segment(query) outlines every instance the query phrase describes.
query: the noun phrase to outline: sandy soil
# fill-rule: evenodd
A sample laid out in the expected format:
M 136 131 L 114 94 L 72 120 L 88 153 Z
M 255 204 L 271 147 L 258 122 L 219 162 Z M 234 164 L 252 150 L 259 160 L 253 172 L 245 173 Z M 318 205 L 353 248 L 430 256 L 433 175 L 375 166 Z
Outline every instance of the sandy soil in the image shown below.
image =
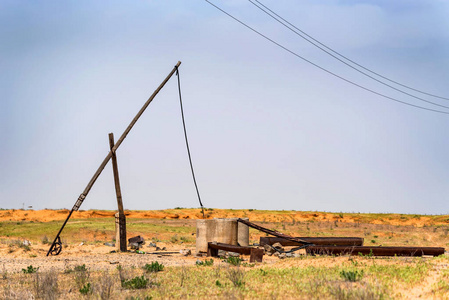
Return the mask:
M 138 254 L 132 251 L 125 253 L 111 253 L 115 248 L 102 245 L 87 245 L 81 244 L 73 246 L 64 246 L 63 250 L 58 256 L 46 256 L 49 246 L 41 244 L 32 246 L 32 251 L 17 250 L 13 253 L 8 253 L 8 246 L 0 247 L 0 267 L 14 273 L 18 272 L 30 265 L 39 266 L 41 271 L 53 270 L 62 271 L 66 269 L 72 269 L 76 266 L 85 264 L 91 271 L 108 270 L 116 269 L 119 264 L 125 267 L 141 267 L 147 263 L 157 261 L 166 266 L 194 266 L 197 260 L 203 260 L 207 257 L 195 256 L 195 247 L 182 247 L 182 245 L 177 245 L 162 243 L 156 245 L 161 248 L 166 247 L 165 251 L 158 251 L 153 247 L 145 245 L 141 249 L 146 254 Z M 276 263 L 279 259 L 275 257 L 264 256 L 264 265 Z M 190 249 L 193 255 L 183 256 L 178 252 L 182 249 Z M 215 263 L 219 263 L 220 259 L 214 257 Z M 248 262 L 249 256 L 242 257 Z
M 219 218 L 247 217 L 252 221 L 277 222 L 290 221 L 302 222 L 309 221 L 336 221 L 346 223 L 359 223 L 363 218 L 363 222 L 374 224 L 384 224 L 421 227 L 431 225 L 449 225 L 449 216 L 442 215 L 437 217 L 433 216 L 411 216 L 395 214 L 382 215 L 379 217 L 367 220 L 368 214 L 343 214 L 319 212 L 283 211 L 272 212 L 255 210 L 236 210 L 214 209 L 207 209 L 205 213 L 206 219 Z M 61 220 L 65 220 L 70 211 L 66 209 L 56 210 L 43 209 L 45 210 L 16 210 L 0 210 L 0 221 L 34 221 L 45 222 Z M 200 209 L 186 209 L 174 209 L 147 211 L 125 211 L 127 218 L 152 219 L 203 219 Z M 71 219 L 76 219 L 99 218 L 113 218 L 116 212 L 115 211 L 95 210 L 81 211 L 73 212 Z

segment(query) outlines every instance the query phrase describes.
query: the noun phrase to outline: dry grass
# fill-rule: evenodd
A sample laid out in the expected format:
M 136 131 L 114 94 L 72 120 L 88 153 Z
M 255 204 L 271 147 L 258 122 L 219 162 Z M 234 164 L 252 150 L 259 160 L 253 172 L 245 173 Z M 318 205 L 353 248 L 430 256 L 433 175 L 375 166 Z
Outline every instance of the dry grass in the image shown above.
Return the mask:
M 186 260 L 182 266 L 166 266 L 163 271 L 155 273 L 145 273 L 143 266 L 154 261 L 154 255 L 143 263 L 132 266 L 126 265 L 116 269 L 116 265 L 105 265 L 104 269 L 86 264 L 85 270 L 71 261 L 50 272 L 45 268 L 40 268 L 36 274 L 24 274 L 9 265 L 1 264 L 0 299 L 78 299 L 82 298 L 101 299 L 169 299 L 173 298 L 228 299 L 375 299 L 449 298 L 449 259 L 446 255 L 438 258 L 418 258 L 328 257 L 303 257 L 267 262 L 253 266 L 248 264 L 235 268 L 215 259 L 213 266 L 201 267 L 195 265 L 195 260 Z M 365 244 L 389 246 L 406 245 L 447 247 L 449 243 L 449 225 L 447 216 L 384 215 L 299 212 L 286 211 L 272 212 L 249 210 L 208 210 L 210 217 L 247 216 L 258 224 L 295 236 L 352 236 L 365 238 Z M 27 259 L 26 266 L 30 264 L 29 260 L 36 256 L 43 257 L 48 246 L 47 242 L 59 228 L 61 222 L 15 221 L 0 221 L 0 250 L 2 255 Z M 142 217 L 153 212 L 138 212 L 139 218 L 127 218 L 128 236 L 141 235 L 147 240 L 172 247 L 194 247 L 195 219 L 182 219 L 190 210 L 166 210 L 167 215 L 179 217 L 171 219 L 158 219 Z M 81 242 L 94 246 L 114 238 L 114 219 L 105 217 L 100 211 L 97 218 L 70 220 L 63 234 L 64 242 L 70 246 L 63 249 L 65 256 L 70 261 L 70 255 L 65 254 Z M 142 276 L 149 280 L 146 288 L 131 290 L 123 287 L 121 282 Z M 258 242 L 261 233 L 250 228 L 250 242 Z M 88 284 L 92 287 L 88 294 L 82 295 L 80 290 Z M 22 246 L 24 239 L 32 240 L 32 244 L 28 249 Z M 364 274 L 353 281 L 349 280 L 352 274 Z M 66 211 L 54 213 L 65 216 Z M 15 213 L 10 213 L 8 217 L 13 218 Z M 86 251 L 85 255 L 96 255 Z M 33 263 L 33 267 L 42 267 Z

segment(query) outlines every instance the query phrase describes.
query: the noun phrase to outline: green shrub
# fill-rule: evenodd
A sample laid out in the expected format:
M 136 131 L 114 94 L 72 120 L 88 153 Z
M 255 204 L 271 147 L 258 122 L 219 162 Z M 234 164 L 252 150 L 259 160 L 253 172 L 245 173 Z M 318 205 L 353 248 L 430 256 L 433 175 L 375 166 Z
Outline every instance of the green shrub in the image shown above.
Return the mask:
M 159 263 L 156 261 L 150 264 L 146 264 L 143 268 L 146 272 L 156 272 L 163 271 L 164 267 L 164 265 Z
M 231 256 L 229 257 L 224 261 L 230 264 L 235 266 L 239 266 L 243 260 L 239 257 L 235 257 Z
M 84 263 L 83 265 L 79 265 L 74 267 L 74 271 L 77 272 L 83 272 L 87 271 L 87 269 Z
M 357 270 L 353 271 L 349 270 L 351 271 L 342 270 L 340 273 L 340 276 L 347 281 L 354 282 L 358 281 L 359 280 L 363 277 L 363 271 L 359 271 Z
M 138 276 L 128 280 L 122 280 L 121 283 L 122 288 L 129 289 L 145 289 L 147 286 L 149 282 L 149 279 L 145 278 L 145 277 L 143 274 L 142 276 Z
M 189 237 L 182 236 L 181 238 L 180 236 L 180 240 L 184 243 L 189 243 L 193 242 L 193 239 Z
M 22 269 L 22 272 L 26 274 L 30 274 L 35 273 L 38 271 L 39 267 L 36 268 L 31 265 L 26 268 L 28 269 Z
M 214 264 L 214 260 L 213 259 L 207 260 L 207 259 L 204 261 L 197 260 L 196 263 L 197 266 L 212 266 Z
M 79 265 L 74 267 L 74 280 L 78 288 L 81 289 L 86 286 L 88 282 L 90 277 L 90 273 L 86 267 L 84 263 L 83 265 Z
M 91 294 L 92 292 L 92 288 L 90 283 L 86 283 L 83 287 L 79 289 L 79 292 L 84 295 Z

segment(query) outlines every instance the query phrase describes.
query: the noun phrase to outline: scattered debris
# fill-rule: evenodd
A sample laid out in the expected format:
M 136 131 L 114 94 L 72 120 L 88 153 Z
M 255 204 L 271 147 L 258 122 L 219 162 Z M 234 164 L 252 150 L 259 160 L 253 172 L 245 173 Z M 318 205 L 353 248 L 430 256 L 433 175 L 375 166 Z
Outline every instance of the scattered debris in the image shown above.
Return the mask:
M 269 256 L 270 256 L 274 255 L 272 254 L 276 252 L 274 248 L 267 244 L 264 245 L 265 254 Z
M 129 247 L 134 250 L 138 250 L 141 246 L 141 244 L 137 243 L 129 243 Z
M 226 253 L 226 257 L 240 257 L 240 254 L 235 252 L 230 252 L 232 251 Z
M 140 236 L 136 236 L 128 239 L 128 242 L 131 243 L 135 243 L 144 244 L 145 242 L 144 238 L 139 235 Z
M 284 253 L 274 252 L 276 253 L 272 254 L 280 259 L 283 259 L 287 257 L 286 254 L 287 253 L 282 252 Z
M 144 238 L 139 235 L 140 236 L 133 237 L 129 239 L 128 238 L 129 246 L 132 249 L 139 250 L 145 243 L 145 242 Z
M 105 242 L 104 245 L 107 246 L 111 247 L 115 247 L 115 244 L 113 243 Z
M 184 256 L 188 256 L 191 255 L 191 250 L 189 249 L 183 249 L 179 251 L 180 254 Z

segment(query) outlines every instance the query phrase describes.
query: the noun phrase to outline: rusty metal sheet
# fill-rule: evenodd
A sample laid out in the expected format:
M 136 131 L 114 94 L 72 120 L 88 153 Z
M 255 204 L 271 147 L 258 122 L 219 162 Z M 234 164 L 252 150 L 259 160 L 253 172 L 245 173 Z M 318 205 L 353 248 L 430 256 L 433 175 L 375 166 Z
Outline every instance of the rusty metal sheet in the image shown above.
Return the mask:
M 344 246 L 362 246 L 365 239 L 358 237 L 297 237 L 295 238 L 300 239 L 315 245 L 323 245 Z M 272 245 L 279 242 L 282 246 L 296 246 L 300 244 L 298 243 L 284 238 L 274 237 L 261 237 L 259 242 L 260 246 L 264 246 L 265 244 Z
M 444 248 L 440 247 L 388 247 L 352 246 L 322 246 L 317 245 L 313 246 L 306 247 L 306 253 L 314 255 L 364 255 L 383 256 L 421 256 L 425 255 L 436 256 L 444 254 Z

